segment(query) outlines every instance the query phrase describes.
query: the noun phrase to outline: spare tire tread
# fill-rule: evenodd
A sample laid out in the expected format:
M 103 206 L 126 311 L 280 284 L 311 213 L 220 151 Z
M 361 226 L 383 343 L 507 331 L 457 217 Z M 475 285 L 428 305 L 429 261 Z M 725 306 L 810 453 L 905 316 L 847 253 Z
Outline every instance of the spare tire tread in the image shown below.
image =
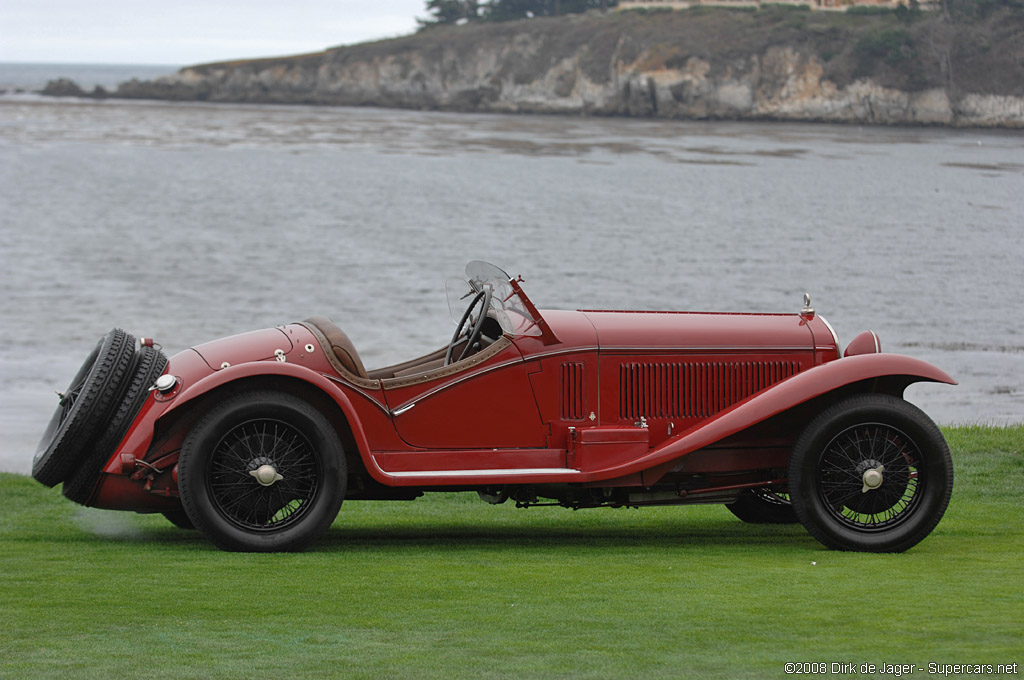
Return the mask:
M 65 481 L 62 490 L 65 497 L 77 503 L 86 505 L 90 499 L 103 468 L 127 433 L 131 424 L 145 403 L 156 380 L 166 369 L 168 362 L 166 356 L 160 351 L 152 347 L 141 347 L 134 375 L 117 409 L 96 444 Z
M 102 338 L 73 379 L 68 392 L 78 390 L 78 395 L 65 412 L 66 395 L 62 399 L 38 447 L 33 464 L 33 477 L 50 488 L 66 479 L 91 445 L 120 399 L 135 365 L 135 338 L 120 328 L 114 328 Z

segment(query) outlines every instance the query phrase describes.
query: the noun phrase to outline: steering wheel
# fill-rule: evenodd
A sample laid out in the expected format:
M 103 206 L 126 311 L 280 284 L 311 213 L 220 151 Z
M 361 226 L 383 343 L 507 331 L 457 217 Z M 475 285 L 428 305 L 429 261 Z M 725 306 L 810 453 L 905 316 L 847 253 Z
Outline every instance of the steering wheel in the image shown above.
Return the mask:
M 491 286 L 486 286 L 474 296 L 462 317 L 453 335 L 446 353 L 444 364 L 446 366 L 452 363 L 452 357 L 454 349 L 473 311 L 482 300 L 481 312 L 467 335 L 468 340 L 461 354 L 456 361 L 464 359 L 469 353 L 474 344 L 478 342 L 482 333 L 484 323 L 487 317 L 486 313 L 490 305 L 492 294 Z

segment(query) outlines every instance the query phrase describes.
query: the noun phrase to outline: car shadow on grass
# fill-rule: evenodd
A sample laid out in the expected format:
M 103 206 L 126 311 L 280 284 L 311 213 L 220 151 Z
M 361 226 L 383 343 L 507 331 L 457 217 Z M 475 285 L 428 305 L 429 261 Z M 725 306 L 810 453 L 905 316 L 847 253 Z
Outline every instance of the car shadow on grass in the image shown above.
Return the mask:
M 787 544 L 804 546 L 817 545 L 800 525 L 750 525 L 725 520 L 685 526 L 663 527 L 608 527 L 488 526 L 448 525 L 441 523 L 386 527 L 348 527 L 336 525 L 310 548 L 318 552 L 345 551 L 415 551 L 425 549 L 463 551 L 542 548 L 563 550 L 567 552 L 582 548 L 614 549 L 621 548 L 658 548 L 693 549 L 734 546 L 746 548 Z
M 747 524 L 730 516 L 668 519 L 625 515 L 601 517 L 570 514 L 563 517 L 481 518 L 404 516 L 388 513 L 384 516 L 346 516 L 344 509 L 331 528 L 307 549 L 312 552 L 416 552 L 426 550 L 455 552 L 518 549 L 552 549 L 569 553 L 578 549 L 658 549 L 693 550 L 741 548 L 820 547 L 800 525 Z M 64 539 L 79 542 L 102 543 L 145 543 L 163 547 L 218 550 L 199 531 L 182 529 L 172 525 L 161 517 L 79 508 L 71 519 L 76 531 Z
M 453 526 L 441 523 L 411 526 L 373 527 L 353 527 L 335 526 L 307 549 L 317 553 L 344 552 L 403 553 L 427 550 L 457 553 L 467 551 L 550 549 L 569 553 L 581 549 L 658 549 L 695 550 L 741 548 L 796 548 L 821 547 L 799 526 L 754 526 L 725 521 L 677 528 L 670 532 L 603 527 L 571 528 L 525 526 L 521 527 Z M 219 550 L 198 531 L 181 529 L 171 526 L 137 526 L 131 531 L 87 531 L 73 540 L 95 543 L 143 543 L 172 548 Z

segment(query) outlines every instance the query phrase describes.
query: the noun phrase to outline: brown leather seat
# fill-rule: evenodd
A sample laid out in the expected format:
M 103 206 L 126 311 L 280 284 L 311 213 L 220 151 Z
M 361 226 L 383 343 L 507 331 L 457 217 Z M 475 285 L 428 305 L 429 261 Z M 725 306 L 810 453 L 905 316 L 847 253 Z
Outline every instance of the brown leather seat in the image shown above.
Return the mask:
M 305 324 L 316 327 L 327 340 L 331 347 L 336 358 L 347 371 L 360 378 L 368 379 L 368 374 L 353 344 L 345 332 L 326 317 L 320 316 L 314 316 L 305 320 Z

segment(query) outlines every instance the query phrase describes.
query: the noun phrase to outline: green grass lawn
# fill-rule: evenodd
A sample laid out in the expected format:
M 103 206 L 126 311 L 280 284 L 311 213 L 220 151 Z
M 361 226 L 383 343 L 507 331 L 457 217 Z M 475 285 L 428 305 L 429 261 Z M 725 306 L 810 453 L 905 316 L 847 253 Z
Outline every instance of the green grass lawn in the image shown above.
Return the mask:
M 510 504 L 489 507 L 471 494 L 432 494 L 413 502 L 347 502 L 329 533 L 307 553 L 259 555 L 221 553 L 195 532 L 178 530 L 162 518 L 81 508 L 24 476 L 0 474 L 0 678 L 152 677 L 157 678 L 743 678 L 783 677 L 785 662 L 994 664 L 1024 664 L 1024 428 L 961 427 L 946 430 L 958 474 L 950 508 L 933 535 L 906 553 L 893 556 L 826 551 L 799 526 L 745 526 L 721 506 L 571 511 L 559 508 L 516 509 Z

